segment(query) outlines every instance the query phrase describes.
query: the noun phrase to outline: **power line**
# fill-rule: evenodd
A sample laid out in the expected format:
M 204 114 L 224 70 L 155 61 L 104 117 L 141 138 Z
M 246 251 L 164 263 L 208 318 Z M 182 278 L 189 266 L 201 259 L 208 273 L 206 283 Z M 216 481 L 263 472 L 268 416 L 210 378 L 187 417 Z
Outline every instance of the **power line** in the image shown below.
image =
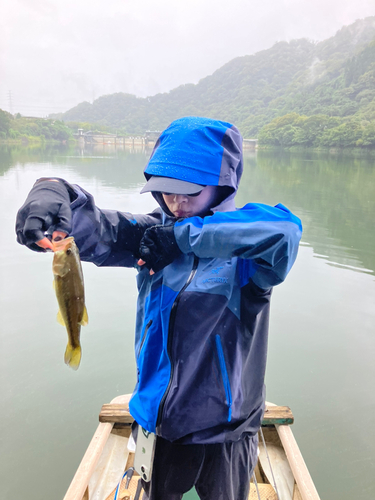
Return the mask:
M 17 102 L 16 101 L 16 106 L 19 107 L 31 108 L 50 109 L 65 109 L 69 108 L 69 106 L 57 105 L 53 105 L 33 104 L 25 104 Z M 12 97 L 12 102 L 14 106 L 14 100 Z M 0 101 L 1 104 L 5 102 L 1 100 Z M 9 99 L 8 97 L 8 101 L 9 103 Z
M 0 93 L 0 108 L 7 110 L 12 114 L 16 112 L 23 112 L 28 113 L 33 112 L 41 114 L 56 113 L 61 113 L 65 112 L 75 106 L 77 104 L 56 104 L 49 102 L 36 102 L 32 100 L 25 99 L 25 95 L 20 103 L 16 98 L 15 100 L 12 90 L 8 90 Z
M 67 105 L 63 104 L 53 104 L 37 103 L 39 102 L 33 103 L 33 101 L 23 102 L 16 101 L 18 105 L 32 107 L 64 107 Z M 4 102 L 4 100 L 0 98 L 0 102 Z M 12 97 L 13 102 L 14 101 L 14 97 Z

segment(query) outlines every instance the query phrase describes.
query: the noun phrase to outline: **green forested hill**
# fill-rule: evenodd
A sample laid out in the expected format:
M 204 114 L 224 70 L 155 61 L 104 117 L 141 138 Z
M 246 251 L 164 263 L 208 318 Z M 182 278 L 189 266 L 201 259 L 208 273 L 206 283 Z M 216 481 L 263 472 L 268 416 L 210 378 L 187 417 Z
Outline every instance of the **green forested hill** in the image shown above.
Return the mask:
M 183 85 L 169 92 L 145 98 L 119 93 L 100 97 L 92 103 L 84 102 L 57 117 L 67 121 L 76 121 L 96 123 L 115 128 L 124 133 L 142 133 L 147 129 L 160 130 L 166 127 L 172 120 L 185 115 L 207 116 L 233 122 L 238 126 L 245 137 L 258 136 L 264 144 L 277 145 L 375 145 L 374 127 L 375 117 L 375 16 L 354 22 L 338 31 L 335 36 L 319 43 L 303 39 L 277 43 L 271 48 L 252 55 L 234 59 L 197 84 Z M 340 140 L 343 131 L 352 140 Z
M 5 140 L 14 140 L 19 141 L 25 139 L 32 139 L 40 141 L 65 141 L 72 138 L 72 130 L 65 124 L 61 121 L 53 119 L 47 119 L 26 117 L 22 117 L 19 113 L 15 116 L 7 112 L 0 109 L 0 141 Z
M 293 82 L 289 93 L 278 100 L 281 109 L 281 113 L 259 131 L 259 139 L 261 143 L 267 145 L 300 146 L 347 147 L 358 146 L 375 147 L 375 41 L 372 41 L 354 55 L 346 60 L 334 71 L 329 72 L 309 85 Z

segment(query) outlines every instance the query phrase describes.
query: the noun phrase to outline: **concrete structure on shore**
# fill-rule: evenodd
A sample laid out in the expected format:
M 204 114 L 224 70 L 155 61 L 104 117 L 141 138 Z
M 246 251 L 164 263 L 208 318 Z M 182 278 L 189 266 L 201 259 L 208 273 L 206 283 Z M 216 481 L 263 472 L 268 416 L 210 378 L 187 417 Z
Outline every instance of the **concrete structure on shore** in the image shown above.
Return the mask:
M 82 129 L 78 129 L 78 133 L 74 134 L 80 145 L 101 145 L 120 146 L 134 148 L 146 148 L 153 147 L 161 132 L 157 131 L 148 131 L 142 136 L 120 136 L 116 134 L 104 133 L 94 133 L 91 131 L 86 132 Z
M 120 136 L 116 134 L 104 133 L 95 133 L 91 131 L 86 132 L 82 129 L 78 129 L 78 132 L 74 135 L 81 146 L 90 145 L 99 145 L 120 146 L 134 148 L 152 148 L 155 144 L 161 132 L 159 131 L 146 131 L 144 135 L 136 136 Z M 257 139 L 243 139 L 243 149 L 248 150 L 256 150 L 258 141 Z

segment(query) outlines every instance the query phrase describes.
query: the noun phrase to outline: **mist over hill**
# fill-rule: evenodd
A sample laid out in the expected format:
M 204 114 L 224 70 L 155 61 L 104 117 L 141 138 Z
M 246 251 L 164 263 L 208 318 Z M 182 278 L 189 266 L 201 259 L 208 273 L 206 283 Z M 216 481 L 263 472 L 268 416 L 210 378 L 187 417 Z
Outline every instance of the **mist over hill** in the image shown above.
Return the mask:
M 237 125 L 245 137 L 257 137 L 261 129 L 283 116 L 293 114 L 294 118 L 325 115 L 326 119 L 325 128 L 336 128 L 353 120 L 358 121 L 365 127 L 375 120 L 375 15 L 341 28 L 333 37 L 318 43 L 305 39 L 278 42 L 270 48 L 249 56 L 235 58 L 196 84 L 181 85 L 169 92 L 140 99 L 132 94 L 118 93 L 100 97 L 92 103 L 83 102 L 63 114 L 50 116 L 64 121 L 89 122 L 117 129 L 121 133 L 142 133 L 146 130 L 162 130 L 178 117 L 190 115 L 203 116 L 229 121 Z M 263 133 L 263 140 L 268 140 Z

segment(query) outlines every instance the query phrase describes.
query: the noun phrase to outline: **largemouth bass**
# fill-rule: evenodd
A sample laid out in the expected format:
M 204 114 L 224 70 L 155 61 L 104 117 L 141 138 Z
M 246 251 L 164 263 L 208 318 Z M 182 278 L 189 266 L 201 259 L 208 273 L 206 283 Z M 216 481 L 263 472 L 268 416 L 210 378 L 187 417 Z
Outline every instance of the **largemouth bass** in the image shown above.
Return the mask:
M 79 366 L 81 358 L 80 333 L 81 327 L 87 325 L 88 321 L 87 311 L 85 306 L 84 285 L 82 269 L 78 249 L 72 236 L 58 241 L 53 241 L 54 252 L 53 265 L 54 283 L 54 287 L 59 306 L 57 317 L 58 322 L 66 327 L 68 335 L 68 342 L 64 356 L 65 363 L 75 370 L 77 370 Z

